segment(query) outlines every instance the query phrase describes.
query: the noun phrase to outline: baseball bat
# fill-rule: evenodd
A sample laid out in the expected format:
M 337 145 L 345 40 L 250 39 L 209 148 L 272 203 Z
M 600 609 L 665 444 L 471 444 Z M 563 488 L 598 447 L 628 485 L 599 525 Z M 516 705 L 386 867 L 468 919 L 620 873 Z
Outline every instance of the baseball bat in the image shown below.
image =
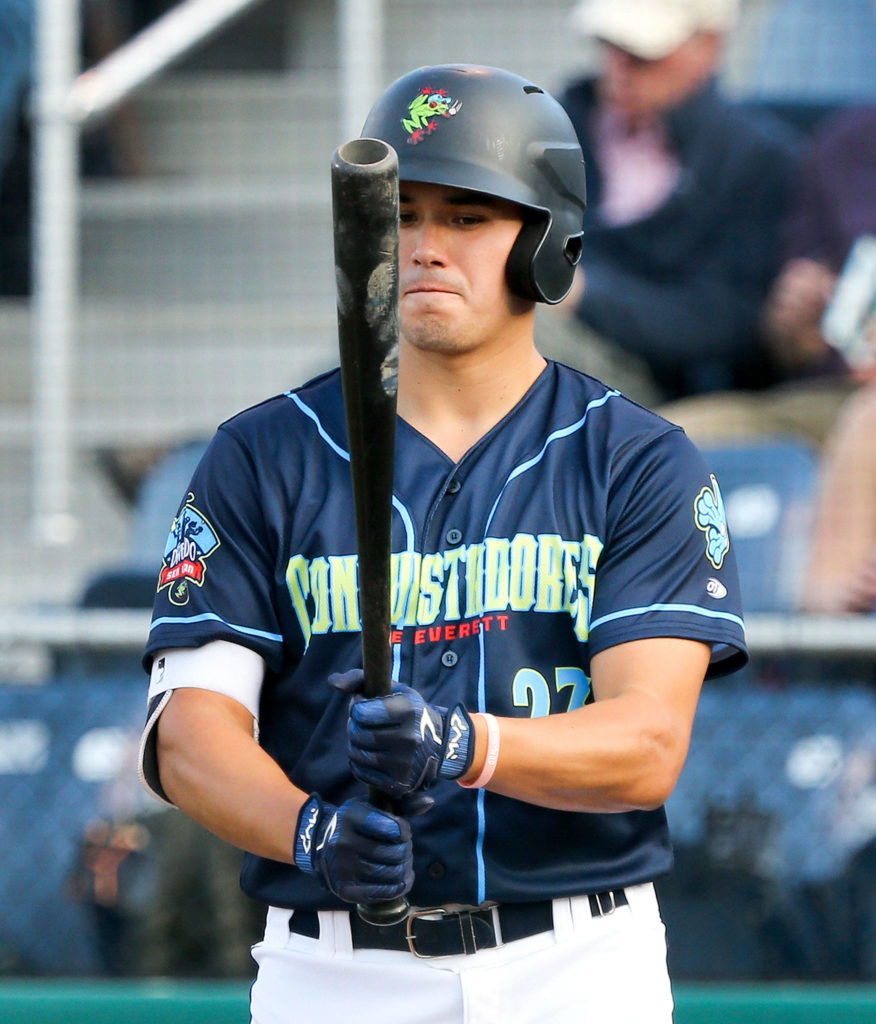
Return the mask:
M 332 161 L 332 193 L 339 349 L 357 535 L 359 604 L 366 697 L 384 696 L 391 691 L 390 598 L 391 525 L 397 386 L 399 320 L 398 307 L 398 156 L 392 147 L 376 139 L 354 139 L 337 148 Z M 357 906 L 360 917 L 369 922 L 383 925 L 396 923 L 407 916 L 408 901 L 401 899 Z M 369 802 L 382 809 L 393 810 L 393 801 L 379 790 L 369 786 Z

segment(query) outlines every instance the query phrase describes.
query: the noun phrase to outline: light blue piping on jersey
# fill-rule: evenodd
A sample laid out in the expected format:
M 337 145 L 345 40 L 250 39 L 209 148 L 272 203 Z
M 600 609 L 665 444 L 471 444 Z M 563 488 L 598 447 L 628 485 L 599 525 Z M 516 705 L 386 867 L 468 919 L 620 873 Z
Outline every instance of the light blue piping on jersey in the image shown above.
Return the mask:
M 350 454 L 335 442 L 323 427 L 319 418 L 315 411 L 305 404 L 297 394 L 287 390 L 285 396 L 291 399 L 307 417 L 313 421 L 317 429 L 319 435 L 336 454 L 347 462 L 351 461 Z M 410 512 L 393 493 L 392 504 L 398 513 L 404 527 L 406 548 L 407 552 L 413 552 L 415 544 L 415 537 L 413 524 Z M 400 677 L 400 665 L 401 645 L 396 643 L 393 647 L 393 660 L 392 675 L 393 681 L 398 682 Z
M 285 395 L 289 398 L 300 408 L 303 413 L 311 419 L 314 423 L 320 436 L 336 454 L 346 461 L 350 462 L 350 455 L 336 443 L 324 429 L 316 413 L 302 401 L 298 395 L 292 392 L 286 392 Z
M 182 618 L 174 617 L 163 617 L 155 620 L 150 627 L 150 632 L 156 627 L 163 624 L 180 625 L 204 621 L 217 621 L 230 628 L 242 634 L 261 638 L 282 643 L 283 637 L 279 634 L 275 634 L 228 622 L 215 613 L 204 613 L 199 615 Z
M 483 849 L 485 838 L 485 790 L 480 788 L 477 792 L 477 820 L 476 857 L 477 885 L 477 905 L 482 904 L 486 898 L 486 876 Z M 485 706 L 485 654 L 484 633 L 482 629 L 478 634 L 479 650 L 480 655 L 478 681 L 478 708 L 483 711 Z
M 516 467 L 508 476 L 488 516 L 485 527 L 485 534 L 489 527 L 498 505 L 506 489 L 514 479 L 539 463 L 544 456 L 548 448 L 554 441 L 566 438 L 583 427 L 590 411 L 601 406 L 614 397 L 620 397 L 621 393 L 616 390 L 609 390 L 601 397 L 592 401 L 587 405 L 581 418 L 576 422 L 566 427 L 561 428 L 549 435 L 539 453 L 531 459 Z
M 613 397 L 620 397 L 621 393 L 616 390 L 608 390 L 603 396 L 590 402 L 579 420 L 550 434 L 537 455 L 516 467 L 509 475 L 494 503 L 487 518 L 484 531 L 486 536 L 501 498 L 512 481 L 539 463 L 552 443 L 570 436 L 582 428 L 591 410 L 600 407 Z M 477 795 L 478 832 L 476 842 L 476 850 L 478 905 L 486 899 L 486 882 L 483 849 L 485 838 L 485 792 L 482 788 Z M 482 630 L 479 634 L 480 662 L 478 682 L 478 707 L 480 711 L 485 711 L 485 656 L 484 635 Z
M 620 610 L 604 616 L 590 623 L 591 631 L 598 626 L 617 619 L 654 612 L 668 611 L 673 612 L 685 612 L 699 615 L 707 618 L 722 619 L 733 623 L 744 630 L 744 624 L 741 618 L 731 613 L 705 609 L 694 605 L 678 604 L 655 604 L 649 606 Z
M 317 414 L 301 400 L 299 396 L 291 392 L 286 392 L 285 395 L 295 402 L 304 414 L 314 422 L 320 436 L 337 455 L 347 462 L 351 461 L 350 454 L 333 440 L 323 427 Z M 394 494 L 392 500 L 392 505 L 398 512 L 404 526 L 406 539 L 406 550 L 410 552 L 414 550 L 414 530 L 412 520 L 408 511 Z

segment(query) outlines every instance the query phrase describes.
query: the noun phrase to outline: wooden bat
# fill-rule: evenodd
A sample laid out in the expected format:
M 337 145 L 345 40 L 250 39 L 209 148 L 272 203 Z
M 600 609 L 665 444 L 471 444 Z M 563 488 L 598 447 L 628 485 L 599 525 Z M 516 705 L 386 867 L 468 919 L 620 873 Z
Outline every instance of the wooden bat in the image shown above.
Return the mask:
M 332 158 L 332 191 L 339 348 L 357 533 L 359 600 L 366 697 L 384 696 L 391 691 L 390 598 L 391 527 L 399 332 L 398 247 L 399 202 L 398 193 L 398 156 L 392 147 L 376 139 L 356 139 L 341 145 Z M 386 926 L 406 918 L 409 904 L 404 898 L 357 907 L 363 920 Z M 393 802 L 387 795 L 370 786 L 369 801 L 381 809 L 392 810 Z

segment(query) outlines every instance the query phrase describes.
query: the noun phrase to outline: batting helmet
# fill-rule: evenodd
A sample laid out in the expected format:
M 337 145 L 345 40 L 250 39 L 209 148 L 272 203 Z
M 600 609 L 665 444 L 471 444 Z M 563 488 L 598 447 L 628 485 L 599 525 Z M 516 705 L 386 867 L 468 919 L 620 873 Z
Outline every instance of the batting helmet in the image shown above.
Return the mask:
M 553 304 L 562 300 L 569 292 L 581 250 L 582 223 L 586 200 L 584 163 L 575 131 L 561 105 L 541 88 L 506 70 L 472 65 L 441 65 L 416 69 L 392 83 L 374 105 L 365 122 L 361 137 L 381 139 L 398 152 L 400 179 L 463 188 L 511 201 L 525 209 L 524 224 L 509 257 L 506 276 L 513 292 L 525 298 Z

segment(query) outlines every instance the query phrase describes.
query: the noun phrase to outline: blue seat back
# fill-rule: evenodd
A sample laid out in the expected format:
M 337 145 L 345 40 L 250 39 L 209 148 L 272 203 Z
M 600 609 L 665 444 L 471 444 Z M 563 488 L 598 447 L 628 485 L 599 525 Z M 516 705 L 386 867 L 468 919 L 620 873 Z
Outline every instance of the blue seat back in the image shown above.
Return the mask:
M 816 453 L 804 443 L 789 439 L 767 439 L 762 441 L 701 447 L 702 453 L 719 482 L 730 527 L 731 543 L 739 570 L 744 612 L 778 612 L 794 610 L 797 605 L 802 574 L 808 554 L 818 463 Z

